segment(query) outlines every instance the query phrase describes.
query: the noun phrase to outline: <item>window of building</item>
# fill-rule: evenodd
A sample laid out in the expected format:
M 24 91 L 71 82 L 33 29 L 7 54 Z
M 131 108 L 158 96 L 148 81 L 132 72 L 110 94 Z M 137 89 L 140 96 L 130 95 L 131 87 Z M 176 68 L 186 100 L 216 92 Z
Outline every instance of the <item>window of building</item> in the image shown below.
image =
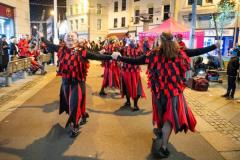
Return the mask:
M 118 12 L 118 1 L 117 1 L 115 2 L 114 3 L 114 12 Z
M 167 20 L 169 17 L 170 5 L 164 5 L 164 15 L 163 20 Z
M 101 19 L 97 19 L 97 30 L 101 30 Z
M 134 2 L 137 2 L 141 0 L 139 0 L 134 0 Z
M 78 19 L 75 20 L 76 30 L 78 30 Z
M 84 23 L 84 18 L 81 18 L 81 23 Z
M 73 22 L 74 21 L 70 20 L 70 24 L 71 32 L 73 29 Z
M 206 0 L 206 3 L 213 3 L 213 0 Z
M 151 24 L 153 21 L 154 8 L 148 8 L 148 12 L 150 21 Z
M 80 11 L 81 13 L 85 13 L 84 2 L 80 2 Z
M 197 1 L 197 5 L 202 5 L 202 0 L 195 0 Z M 192 5 L 193 4 L 193 0 L 188 0 L 188 5 Z
M 101 8 L 102 8 L 101 4 L 97 4 L 97 14 L 101 14 Z
M 73 8 L 71 4 L 70 7 L 70 15 L 73 15 Z
M 135 10 L 135 24 L 139 24 L 140 18 L 140 10 Z
M 75 7 L 75 13 L 78 14 L 78 4 L 76 4 Z
M 126 0 L 122 0 L 122 11 L 125 11 L 126 9 Z
M 117 28 L 118 19 L 116 18 L 114 18 L 114 28 Z
M 123 17 L 122 17 L 121 21 L 122 19 L 121 23 L 121 27 L 125 27 L 126 23 L 125 25 L 126 21 L 126 19 L 127 18 Z

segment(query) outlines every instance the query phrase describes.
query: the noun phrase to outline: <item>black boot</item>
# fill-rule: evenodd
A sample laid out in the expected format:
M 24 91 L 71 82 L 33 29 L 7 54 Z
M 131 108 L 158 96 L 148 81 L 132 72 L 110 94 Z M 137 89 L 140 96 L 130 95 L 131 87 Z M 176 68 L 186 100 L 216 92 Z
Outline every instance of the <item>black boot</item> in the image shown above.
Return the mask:
M 77 128 L 73 128 L 71 132 L 70 133 L 70 137 L 73 138 L 77 137 L 79 133 L 79 129 Z
M 81 122 L 80 120 L 80 125 L 85 125 L 87 122 L 87 118 L 89 118 L 89 115 L 86 111 L 82 117 Z
M 158 138 L 156 139 L 161 139 L 162 137 L 162 130 L 158 128 L 154 128 L 153 131 L 154 135 Z
M 137 96 L 134 100 L 134 106 L 133 111 L 139 111 L 138 102 L 140 96 Z
M 227 98 L 229 97 L 229 93 L 227 93 L 225 94 L 221 96 Z
M 165 150 L 162 146 L 159 151 L 160 154 L 162 158 L 167 158 L 168 157 L 170 153 L 168 149 L 166 148 Z
M 130 107 L 131 105 L 131 103 L 127 101 L 126 101 L 123 106 L 126 107 Z
M 105 90 L 99 92 L 100 97 L 101 96 L 106 96 L 107 94 L 103 91 Z
M 162 144 L 162 140 L 160 139 L 152 139 L 152 142 L 151 153 L 154 159 L 155 158 L 165 158 L 161 156 L 163 155 L 160 153 L 159 147 L 160 148 Z
M 122 107 L 131 107 L 130 99 L 127 95 L 126 97 L 126 101 Z
M 231 95 L 225 98 L 228 100 L 233 100 L 235 98 L 233 97 L 235 96 Z
M 133 106 L 135 107 L 131 110 L 134 112 L 135 111 L 139 111 L 139 107 L 137 106 Z

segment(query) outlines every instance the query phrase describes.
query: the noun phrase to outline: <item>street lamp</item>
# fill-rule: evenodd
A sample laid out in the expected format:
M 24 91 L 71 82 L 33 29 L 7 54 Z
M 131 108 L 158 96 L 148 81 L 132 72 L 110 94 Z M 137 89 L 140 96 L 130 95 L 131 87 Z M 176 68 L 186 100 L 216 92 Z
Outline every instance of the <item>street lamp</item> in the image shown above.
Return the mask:
M 58 34 L 57 23 L 57 14 L 58 16 L 57 9 L 57 0 L 54 0 L 54 10 L 53 14 L 54 18 L 54 44 L 59 44 Z
M 51 10 L 50 13 L 51 16 L 54 16 L 54 10 Z

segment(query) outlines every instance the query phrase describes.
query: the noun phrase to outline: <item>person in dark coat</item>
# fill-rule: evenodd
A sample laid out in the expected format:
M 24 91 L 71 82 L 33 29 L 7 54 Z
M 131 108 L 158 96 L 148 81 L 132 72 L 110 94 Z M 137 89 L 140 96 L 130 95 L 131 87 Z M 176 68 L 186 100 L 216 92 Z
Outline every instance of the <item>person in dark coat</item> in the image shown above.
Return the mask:
M 6 70 L 9 60 L 9 56 L 8 52 L 9 48 L 8 44 L 6 40 L 6 36 L 4 34 L 2 37 L 2 45 L 3 53 L 2 60 L 3 70 Z
M 240 50 L 240 46 L 237 47 L 230 51 L 230 52 L 232 56 L 229 62 L 227 67 L 228 83 L 227 93 L 221 96 L 224 97 L 225 97 L 230 100 L 233 99 L 234 99 L 235 89 L 236 91 L 236 85 L 237 71 L 239 68 L 239 62 Z
M 13 60 L 18 54 L 19 49 L 17 44 L 17 40 L 15 36 L 12 36 L 10 39 L 10 52 L 9 53 L 11 57 L 11 60 Z
M 2 41 L 1 37 L 0 39 L 0 72 L 4 71 L 3 70 L 2 58 L 3 54 Z

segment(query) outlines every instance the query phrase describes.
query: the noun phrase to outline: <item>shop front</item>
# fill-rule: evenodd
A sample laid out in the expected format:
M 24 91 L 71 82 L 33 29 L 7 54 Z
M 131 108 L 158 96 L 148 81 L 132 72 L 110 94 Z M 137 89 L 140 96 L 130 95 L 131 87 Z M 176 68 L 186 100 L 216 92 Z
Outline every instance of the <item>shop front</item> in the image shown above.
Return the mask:
M 221 47 L 221 52 L 223 56 L 228 56 L 229 49 L 233 47 L 234 37 L 234 29 L 224 29 L 222 34 Z M 204 30 L 204 46 L 208 46 L 215 43 L 217 39 L 216 32 L 214 29 L 206 29 L 208 30 Z M 216 55 L 217 53 L 218 52 L 214 51 L 209 54 L 213 55 Z
M 0 36 L 5 35 L 8 37 L 6 38 L 10 38 L 10 37 L 15 35 L 15 31 L 14 18 L 14 8 L 10 6 L 5 5 L 0 3 Z

